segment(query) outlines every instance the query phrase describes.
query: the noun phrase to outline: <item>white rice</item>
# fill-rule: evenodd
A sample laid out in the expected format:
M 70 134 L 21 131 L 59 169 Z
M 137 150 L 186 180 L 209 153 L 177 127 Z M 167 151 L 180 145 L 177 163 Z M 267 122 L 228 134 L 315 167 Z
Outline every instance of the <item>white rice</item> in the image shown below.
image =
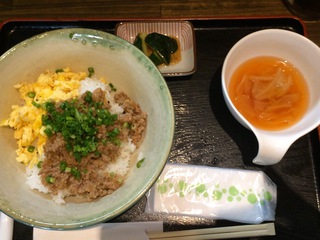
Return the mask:
M 120 157 L 114 162 L 113 163 L 109 163 L 106 169 L 107 172 L 112 172 L 123 176 L 127 173 L 129 169 L 129 165 L 130 159 L 132 154 L 136 148 L 136 147 L 131 141 L 131 139 L 128 139 L 130 140 L 126 143 L 122 143 L 121 148 L 122 148 L 121 151 Z
M 107 88 L 107 85 L 97 79 L 88 78 L 88 77 L 81 81 L 81 85 L 79 89 L 79 91 L 80 95 L 81 95 L 87 91 L 88 91 L 92 92 L 98 88 L 100 88 L 104 91 L 106 91 L 106 98 L 109 102 L 111 106 L 110 113 L 115 114 L 119 114 L 124 112 L 123 108 L 116 103 L 115 102 L 113 97 Z
M 109 111 L 110 111 L 111 114 L 120 114 L 124 112 L 124 110 L 119 104 L 115 102 L 113 97 L 109 91 L 106 91 L 106 96 L 105 96 L 106 98 L 109 102 L 111 107 Z
M 98 88 L 101 88 L 104 92 L 106 89 L 106 84 L 102 82 L 97 79 L 94 79 L 86 77 L 85 79 L 80 82 L 79 94 L 81 95 L 87 91 L 88 91 L 92 92 Z
M 52 196 L 52 200 L 57 204 L 60 205 L 65 204 L 65 200 L 64 199 L 69 196 L 69 192 L 66 190 L 60 190 L 57 195 L 50 195 Z
M 115 173 L 123 176 L 127 174 L 129 170 L 129 166 L 131 157 L 136 148 L 131 139 L 127 142 L 123 142 L 121 146 L 121 153 L 119 158 L 115 162 L 110 164 L 106 167 L 106 171 Z M 106 92 L 106 98 L 109 102 L 111 106 L 110 112 L 113 114 L 119 114 L 124 112 L 124 109 L 115 102 L 113 96 L 108 90 L 106 85 L 100 81 L 96 79 L 86 78 L 85 80 L 81 81 L 81 85 L 79 91 L 80 95 L 88 91 L 92 92 L 98 88 L 100 88 Z M 27 180 L 26 182 L 30 189 L 38 190 L 39 192 L 46 193 L 50 193 L 48 188 L 44 186 L 41 182 L 40 176 L 38 175 L 40 170 L 37 166 L 32 167 L 34 168 L 26 167 Z M 69 195 L 68 191 L 64 191 L 59 191 L 58 195 L 52 195 L 52 200 L 57 204 L 65 204 L 64 198 Z M 42 157 L 42 160 L 45 160 L 45 157 Z
M 46 193 L 46 194 L 49 193 L 49 189 L 42 184 L 41 181 L 39 174 L 38 176 L 40 169 L 36 166 L 32 167 L 28 167 L 26 168 L 27 180 L 26 182 L 28 186 L 32 189 L 38 190 L 39 192 Z

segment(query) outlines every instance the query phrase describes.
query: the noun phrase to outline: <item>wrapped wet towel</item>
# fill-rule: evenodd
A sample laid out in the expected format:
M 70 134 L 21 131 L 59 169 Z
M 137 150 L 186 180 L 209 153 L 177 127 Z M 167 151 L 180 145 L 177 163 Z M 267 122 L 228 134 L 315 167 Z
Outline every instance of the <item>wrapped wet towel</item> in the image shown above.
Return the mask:
M 213 219 L 221 219 L 245 223 L 260 223 L 264 221 L 273 221 L 275 217 L 275 211 L 277 198 L 276 185 L 268 178 L 264 172 L 260 171 L 245 170 L 221 168 L 190 165 L 171 164 L 167 164 L 158 180 L 147 195 L 148 199 L 146 209 L 146 213 L 163 213 L 202 217 Z

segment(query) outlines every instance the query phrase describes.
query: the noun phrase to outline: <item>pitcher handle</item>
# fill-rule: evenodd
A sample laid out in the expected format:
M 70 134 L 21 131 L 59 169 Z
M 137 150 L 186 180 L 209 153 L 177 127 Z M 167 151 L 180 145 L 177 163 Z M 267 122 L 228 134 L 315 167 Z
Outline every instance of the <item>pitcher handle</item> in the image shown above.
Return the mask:
M 253 163 L 260 165 L 272 165 L 277 163 L 281 161 L 283 157 L 289 148 L 296 139 L 292 138 L 288 139 L 288 137 L 278 136 L 271 136 L 267 134 L 263 133 L 263 137 L 259 136 L 261 134 L 257 133 L 256 132 L 256 136 L 258 140 L 259 149 L 258 150 L 257 156 L 253 159 Z

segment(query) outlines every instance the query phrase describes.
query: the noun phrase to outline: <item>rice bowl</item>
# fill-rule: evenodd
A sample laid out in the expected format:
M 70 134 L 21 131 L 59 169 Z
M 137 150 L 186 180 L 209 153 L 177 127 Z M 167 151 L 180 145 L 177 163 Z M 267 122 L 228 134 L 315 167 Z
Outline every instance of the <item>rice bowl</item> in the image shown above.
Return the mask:
M 67 65 L 75 71 L 80 71 L 90 66 L 94 67 L 97 76 L 105 76 L 119 88 L 125 92 L 135 101 L 140 104 L 142 109 L 148 114 L 148 123 L 144 140 L 139 149 L 145 159 L 143 165 L 139 168 L 133 167 L 130 172 L 123 186 L 113 193 L 95 202 L 78 204 L 74 203 L 67 203 L 61 207 L 50 200 L 33 193 L 27 186 L 24 166 L 15 161 L 15 152 L 16 144 L 12 136 L 12 130 L 0 128 L 1 161 L 3 172 L 0 177 L 1 182 L 0 189 L 0 206 L 2 211 L 16 220 L 32 226 L 56 229 L 72 229 L 86 227 L 115 217 L 135 204 L 154 183 L 165 165 L 172 145 L 174 129 L 174 114 L 171 96 L 167 86 L 161 74 L 149 59 L 148 59 L 133 46 L 125 41 L 113 35 L 91 29 L 64 29 L 45 33 L 25 41 L 6 52 L 0 59 L 0 76 L 2 80 L 2 91 L 8 94 L 1 94 L 1 107 L 0 120 L 5 118 L 9 115 L 11 105 L 19 103 L 19 97 L 12 85 L 25 80 L 32 81 L 45 69 L 53 70 Z M 17 59 L 25 59 L 24 64 L 14 65 Z

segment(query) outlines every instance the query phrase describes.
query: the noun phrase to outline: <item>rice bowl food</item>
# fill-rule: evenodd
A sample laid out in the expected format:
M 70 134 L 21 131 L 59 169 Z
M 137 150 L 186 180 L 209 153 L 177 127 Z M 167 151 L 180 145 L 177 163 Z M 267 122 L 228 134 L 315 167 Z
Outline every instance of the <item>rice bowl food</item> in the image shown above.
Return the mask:
M 147 117 L 138 104 L 134 102 L 123 92 L 118 93 L 113 83 L 107 83 L 104 78 L 99 79 L 92 77 L 94 69 L 89 67 L 88 72 L 73 73 L 69 67 L 52 72 L 48 71 L 40 75 L 36 83 L 22 83 L 15 85 L 25 103 L 21 106 L 13 105 L 11 114 L 9 118 L 0 122 L 0 126 L 8 126 L 15 129 L 14 136 L 17 140 L 18 145 L 17 154 L 17 161 L 26 164 L 27 182 L 30 188 L 46 194 L 50 193 L 57 204 L 65 204 L 64 197 L 75 196 L 84 201 L 91 201 L 112 193 L 121 186 L 129 169 L 130 162 L 136 147 L 140 145 L 146 125 Z
M 76 229 L 89 226 L 112 219 L 130 208 L 152 187 L 165 166 L 172 146 L 174 131 L 174 110 L 170 92 L 162 75 L 153 63 L 133 45 L 114 35 L 91 29 L 59 29 L 35 36 L 15 46 L 0 57 L 0 77 L 1 81 L 0 108 L 0 119 L 2 126 L 0 130 L 0 163 L 2 167 L 0 178 L 0 210 L 17 221 L 36 227 L 51 229 Z M 84 113 L 90 111 L 90 104 L 94 104 L 101 119 L 97 119 L 97 128 L 91 128 L 92 124 L 87 124 L 88 135 L 84 138 L 87 145 L 72 140 L 78 138 L 59 129 L 52 116 L 65 117 L 57 123 L 71 121 L 77 117 L 86 124 Z M 42 92 L 36 80 L 40 77 L 46 84 L 54 74 L 59 79 L 54 85 L 57 91 L 47 89 Z M 107 179 L 108 187 L 103 186 L 104 181 L 97 181 L 99 187 L 93 187 L 91 191 L 86 178 L 94 175 Z M 33 124 L 14 126 L 23 119 L 25 124 L 28 119 L 21 117 L 21 109 L 25 110 L 27 118 L 34 118 Z M 67 180 L 72 188 L 60 187 L 63 179 Z M 113 123 L 100 128 L 100 121 L 104 119 Z M 67 135 L 64 146 L 68 150 L 61 151 L 61 139 Z M 84 163 L 95 162 L 97 171 Z M 63 112 L 72 109 L 75 115 L 64 115 Z M 109 152 L 105 154 L 108 148 L 116 149 L 114 156 Z M 97 96 L 105 99 L 88 103 Z M 69 82 L 63 80 L 68 75 L 73 75 Z M 134 109 L 135 113 L 129 116 L 130 109 Z M 17 59 L 25 59 L 17 65 Z M 18 117 L 11 115 L 15 110 Z M 104 158 L 108 164 L 102 164 Z M 94 131 L 97 135 L 89 135 Z M 72 155 L 73 162 L 68 157 Z

